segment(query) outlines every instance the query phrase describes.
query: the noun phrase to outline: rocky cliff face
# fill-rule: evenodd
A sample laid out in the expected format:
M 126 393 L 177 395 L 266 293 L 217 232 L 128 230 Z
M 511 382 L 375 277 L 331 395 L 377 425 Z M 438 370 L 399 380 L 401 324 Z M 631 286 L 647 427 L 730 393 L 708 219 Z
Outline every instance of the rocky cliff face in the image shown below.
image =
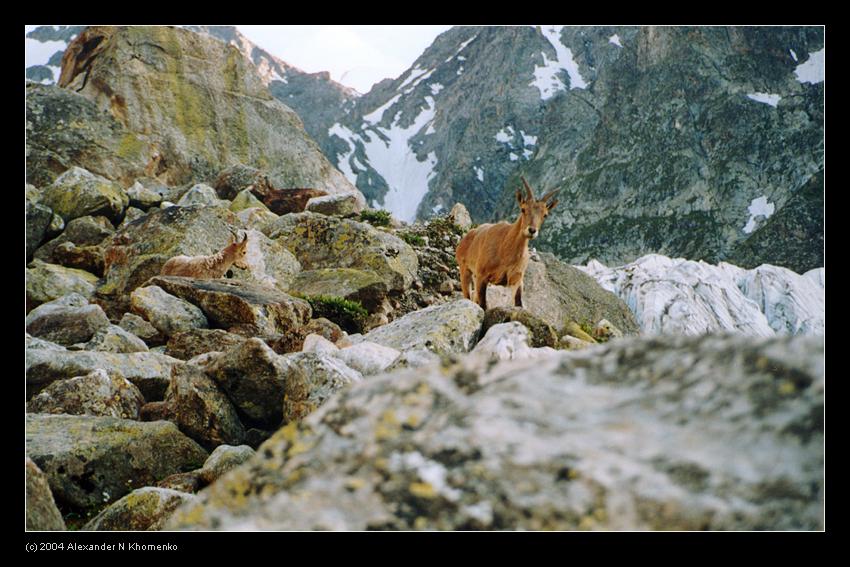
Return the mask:
M 207 37 L 177 28 L 157 27 L 90 27 L 74 40 L 65 53 L 59 86 L 81 93 L 132 131 L 144 134 L 156 148 L 148 159 L 156 163 L 156 176 L 171 183 L 182 183 L 191 179 L 211 181 L 225 167 L 238 163 L 267 169 L 283 187 L 314 187 L 332 192 L 353 191 L 353 187 L 322 157 L 314 143 L 304 132 L 302 122 L 293 111 L 273 98 L 238 50 Z
M 543 230 L 539 246 L 570 262 L 627 262 L 649 252 L 714 262 L 732 258 L 751 268 L 767 261 L 803 272 L 822 265 L 823 124 L 823 32 L 821 28 L 639 28 L 541 26 L 523 27 L 454 28 L 441 35 L 404 75 L 378 84 L 319 140 L 326 154 L 369 199 L 405 220 L 430 216 L 458 201 L 465 203 L 478 223 L 516 215 L 513 193 L 521 173 L 541 192 L 562 186 L 562 202 Z M 779 229 L 804 221 L 790 232 Z

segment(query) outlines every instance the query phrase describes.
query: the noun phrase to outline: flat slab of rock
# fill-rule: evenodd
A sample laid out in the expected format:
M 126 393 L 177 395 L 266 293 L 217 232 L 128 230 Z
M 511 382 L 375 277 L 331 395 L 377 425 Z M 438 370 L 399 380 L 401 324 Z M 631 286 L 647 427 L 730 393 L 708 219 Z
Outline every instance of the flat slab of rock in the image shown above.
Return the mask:
M 117 373 L 137 386 L 147 401 L 161 400 L 169 383 L 172 367 L 176 364 L 184 364 L 182 361 L 155 352 L 113 353 L 90 351 L 76 351 L 29 348 L 26 352 L 25 368 L 27 399 L 54 381 L 86 375 L 97 369 L 103 369 L 110 373 Z
M 309 304 L 305 301 L 288 295 L 278 290 L 247 282 L 228 280 L 205 280 L 172 276 L 157 276 L 148 281 L 148 285 L 158 286 L 168 293 L 195 305 L 201 309 L 211 324 L 217 327 L 226 328 L 249 325 L 255 329 L 258 335 L 271 336 L 282 334 L 301 326 L 310 319 L 312 312 Z
M 131 308 L 133 312 L 143 317 L 148 321 L 162 334 L 169 337 L 175 333 L 192 329 L 208 327 L 208 322 L 202 311 L 194 305 L 168 293 L 156 285 L 152 285 L 138 288 L 131 293 Z
M 426 350 L 439 355 L 469 352 L 477 342 L 485 312 L 481 308 L 470 300 L 462 299 L 455 301 L 430 307 L 410 313 L 388 324 L 373 330 L 363 336 L 362 339 L 402 351 Z
M 105 509 L 83 527 L 84 531 L 148 531 L 161 530 L 168 519 L 179 506 L 197 499 L 194 495 L 180 491 L 156 487 L 143 487 L 128 494 Z
M 242 343 L 247 339 L 242 336 L 227 332 L 221 329 L 193 329 L 174 334 L 168 341 L 165 354 L 181 360 L 188 360 L 203 353 L 218 351 L 224 351 Z
M 385 281 L 374 273 L 350 268 L 324 268 L 304 271 L 297 274 L 290 285 L 290 289 L 303 295 L 312 296 L 320 295 L 340 297 L 348 300 L 360 302 L 366 310 L 373 314 L 382 304 L 389 290 Z
M 88 509 L 115 501 L 136 486 L 150 485 L 171 474 L 201 467 L 208 455 L 199 445 L 181 433 L 174 424 L 162 421 L 147 423 L 108 417 L 26 414 L 26 444 L 28 454 L 47 476 L 51 488 L 56 499 L 75 509 Z

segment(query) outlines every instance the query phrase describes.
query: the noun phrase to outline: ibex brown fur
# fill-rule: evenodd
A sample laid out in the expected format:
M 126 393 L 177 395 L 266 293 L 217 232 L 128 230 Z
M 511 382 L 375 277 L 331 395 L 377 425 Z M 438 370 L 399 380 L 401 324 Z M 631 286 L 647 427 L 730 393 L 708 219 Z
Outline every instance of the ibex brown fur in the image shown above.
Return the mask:
M 460 272 L 461 288 L 465 298 L 471 299 L 470 286 L 473 277 L 477 297 L 474 301 L 486 310 L 486 292 L 488 284 L 507 286 L 514 289 L 515 306 L 522 306 L 523 277 L 529 260 L 528 241 L 537 237 L 543 222 L 548 213 L 559 201 L 553 198 L 559 190 L 552 191 L 543 196 L 540 200 L 536 200 L 532 190 L 524 178 L 521 178 L 525 188 L 525 195 L 519 188 L 515 193 L 521 209 L 518 219 L 512 224 L 505 221 L 494 224 L 483 224 L 467 233 L 460 242 L 456 250 L 456 257 Z
M 242 269 L 250 268 L 245 262 L 247 251 L 248 236 L 245 232 L 241 241 L 236 234 L 231 236 L 230 243 L 217 253 L 207 256 L 189 256 L 181 255 L 169 259 L 162 268 L 160 274 L 165 275 L 182 276 L 203 279 L 215 279 L 223 277 L 232 265 Z

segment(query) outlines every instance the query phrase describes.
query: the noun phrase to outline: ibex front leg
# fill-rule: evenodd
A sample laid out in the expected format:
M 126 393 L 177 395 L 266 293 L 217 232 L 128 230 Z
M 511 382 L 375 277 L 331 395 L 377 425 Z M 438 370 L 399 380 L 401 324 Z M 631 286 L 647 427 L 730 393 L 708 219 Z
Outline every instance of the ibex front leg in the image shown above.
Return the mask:
M 487 277 L 483 275 L 476 278 L 475 284 L 476 286 L 477 302 L 482 309 L 486 310 L 487 308 L 486 294 L 487 288 L 489 281 Z

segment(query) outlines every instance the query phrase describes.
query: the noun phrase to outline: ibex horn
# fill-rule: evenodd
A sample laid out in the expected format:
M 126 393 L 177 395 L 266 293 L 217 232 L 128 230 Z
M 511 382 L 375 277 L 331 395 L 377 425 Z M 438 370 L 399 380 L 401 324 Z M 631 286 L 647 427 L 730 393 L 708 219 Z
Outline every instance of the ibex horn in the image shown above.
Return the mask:
M 561 188 L 558 188 L 545 194 L 543 197 L 541 197 L 540 201 L 547 201 L 551 198 L 557 195 L 561 190 Z
M 523 176 L 521 176 L 521 180 L 526 189 L 527 193 L 527 197 L 529 201 L 533 201 L 534 200 L 534 196 L 533 191 L 526 180 Z

